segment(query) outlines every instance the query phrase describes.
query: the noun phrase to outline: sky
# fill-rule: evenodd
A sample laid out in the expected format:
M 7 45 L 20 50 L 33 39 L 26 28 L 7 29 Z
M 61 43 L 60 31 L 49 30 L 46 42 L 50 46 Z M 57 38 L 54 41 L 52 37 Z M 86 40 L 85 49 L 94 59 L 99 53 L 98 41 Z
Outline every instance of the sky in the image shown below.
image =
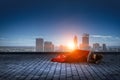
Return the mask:
M 0 46 L 35 46 L 35 38 L 44 38 L 45 41 L 51 41 L 56 45 L 66 44 L 66 42 L 73 40 L 74 35 L 78 35 L 77 36 L 79 40 L 79 43 L 81 43 L 81 38 L 83 33 L 88 33 L 90 36 L 90 44 L 96 43 L 100 43 L 101 44 L 105 43 L 109 46 L 120 46 L 120 1 L 118 0 L 68 0 L 0 0 Z

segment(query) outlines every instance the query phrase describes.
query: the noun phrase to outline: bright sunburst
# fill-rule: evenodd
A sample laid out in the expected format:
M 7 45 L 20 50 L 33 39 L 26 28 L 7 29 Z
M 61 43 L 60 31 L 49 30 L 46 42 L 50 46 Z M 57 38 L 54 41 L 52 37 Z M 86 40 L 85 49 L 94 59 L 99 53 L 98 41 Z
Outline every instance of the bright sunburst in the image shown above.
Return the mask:
M 67 45 L 67 46 L 70 50 L 74 50 L 75 48 L 74 43 L 73 42 L 69 42 Z

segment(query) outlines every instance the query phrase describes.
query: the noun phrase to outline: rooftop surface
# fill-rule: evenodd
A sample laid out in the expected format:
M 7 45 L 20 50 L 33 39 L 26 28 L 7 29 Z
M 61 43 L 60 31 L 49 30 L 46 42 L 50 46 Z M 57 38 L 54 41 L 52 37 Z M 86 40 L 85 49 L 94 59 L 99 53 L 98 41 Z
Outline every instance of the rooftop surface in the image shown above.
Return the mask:
M 120 54 L 105 54 L 104 57 L 103 61 L 99 64 L 81 63 L 63 63 L 51 62 L 50 59 L 58 55 L 58 54 L 48 54 L 41 53 L 43 54 L 0 54 L 0 80 L 120 80 Z

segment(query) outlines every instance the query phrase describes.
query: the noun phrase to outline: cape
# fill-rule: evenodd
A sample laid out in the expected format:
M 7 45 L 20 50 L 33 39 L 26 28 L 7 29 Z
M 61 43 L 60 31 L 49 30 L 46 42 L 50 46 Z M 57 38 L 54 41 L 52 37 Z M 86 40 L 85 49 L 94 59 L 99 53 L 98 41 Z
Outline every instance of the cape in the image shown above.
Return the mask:
M 88 55 L 90 54 L 90 51 L 86 50 L 75 50 L 69 53 L 63 54 L 62 53 L 55 57 L 50 60 L 53 62 L 62 62 L 60 63 L 67 62 L 87 62 Z

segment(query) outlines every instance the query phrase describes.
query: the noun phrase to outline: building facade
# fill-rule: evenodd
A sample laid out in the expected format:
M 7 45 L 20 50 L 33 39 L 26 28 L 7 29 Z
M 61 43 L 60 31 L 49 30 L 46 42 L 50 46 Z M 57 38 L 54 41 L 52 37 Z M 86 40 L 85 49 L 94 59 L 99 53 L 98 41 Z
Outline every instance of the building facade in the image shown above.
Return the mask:
M 54 50 L 54 44 L 53 46 L 52 42 L 48 41 L 45 41 L 44 44 L 44 52 L 53 52 Z
M 78 40 L 77 36 L 74 36 L 74 45 L 75 49 L 78 49 Z
M 43 49 L 44 43 L 43 45 L 44 41 L 42 38 L 36 38 L 36 52 L 43 52 L 45 50 Z
M 80 44 L 80 49 L 82 49 L 86 50 L 90 49 L 89 42 L 89 34 L 85 33 L 82 35 L 82 44 Z
M 101 48 L 99 43 L 94 43 L 93 46 L 93 51 L 100 51 L 100 47 Z
M 106 44 L 102 44 L 102 47 L 103 51 L 107 51 L 107 49 Z

